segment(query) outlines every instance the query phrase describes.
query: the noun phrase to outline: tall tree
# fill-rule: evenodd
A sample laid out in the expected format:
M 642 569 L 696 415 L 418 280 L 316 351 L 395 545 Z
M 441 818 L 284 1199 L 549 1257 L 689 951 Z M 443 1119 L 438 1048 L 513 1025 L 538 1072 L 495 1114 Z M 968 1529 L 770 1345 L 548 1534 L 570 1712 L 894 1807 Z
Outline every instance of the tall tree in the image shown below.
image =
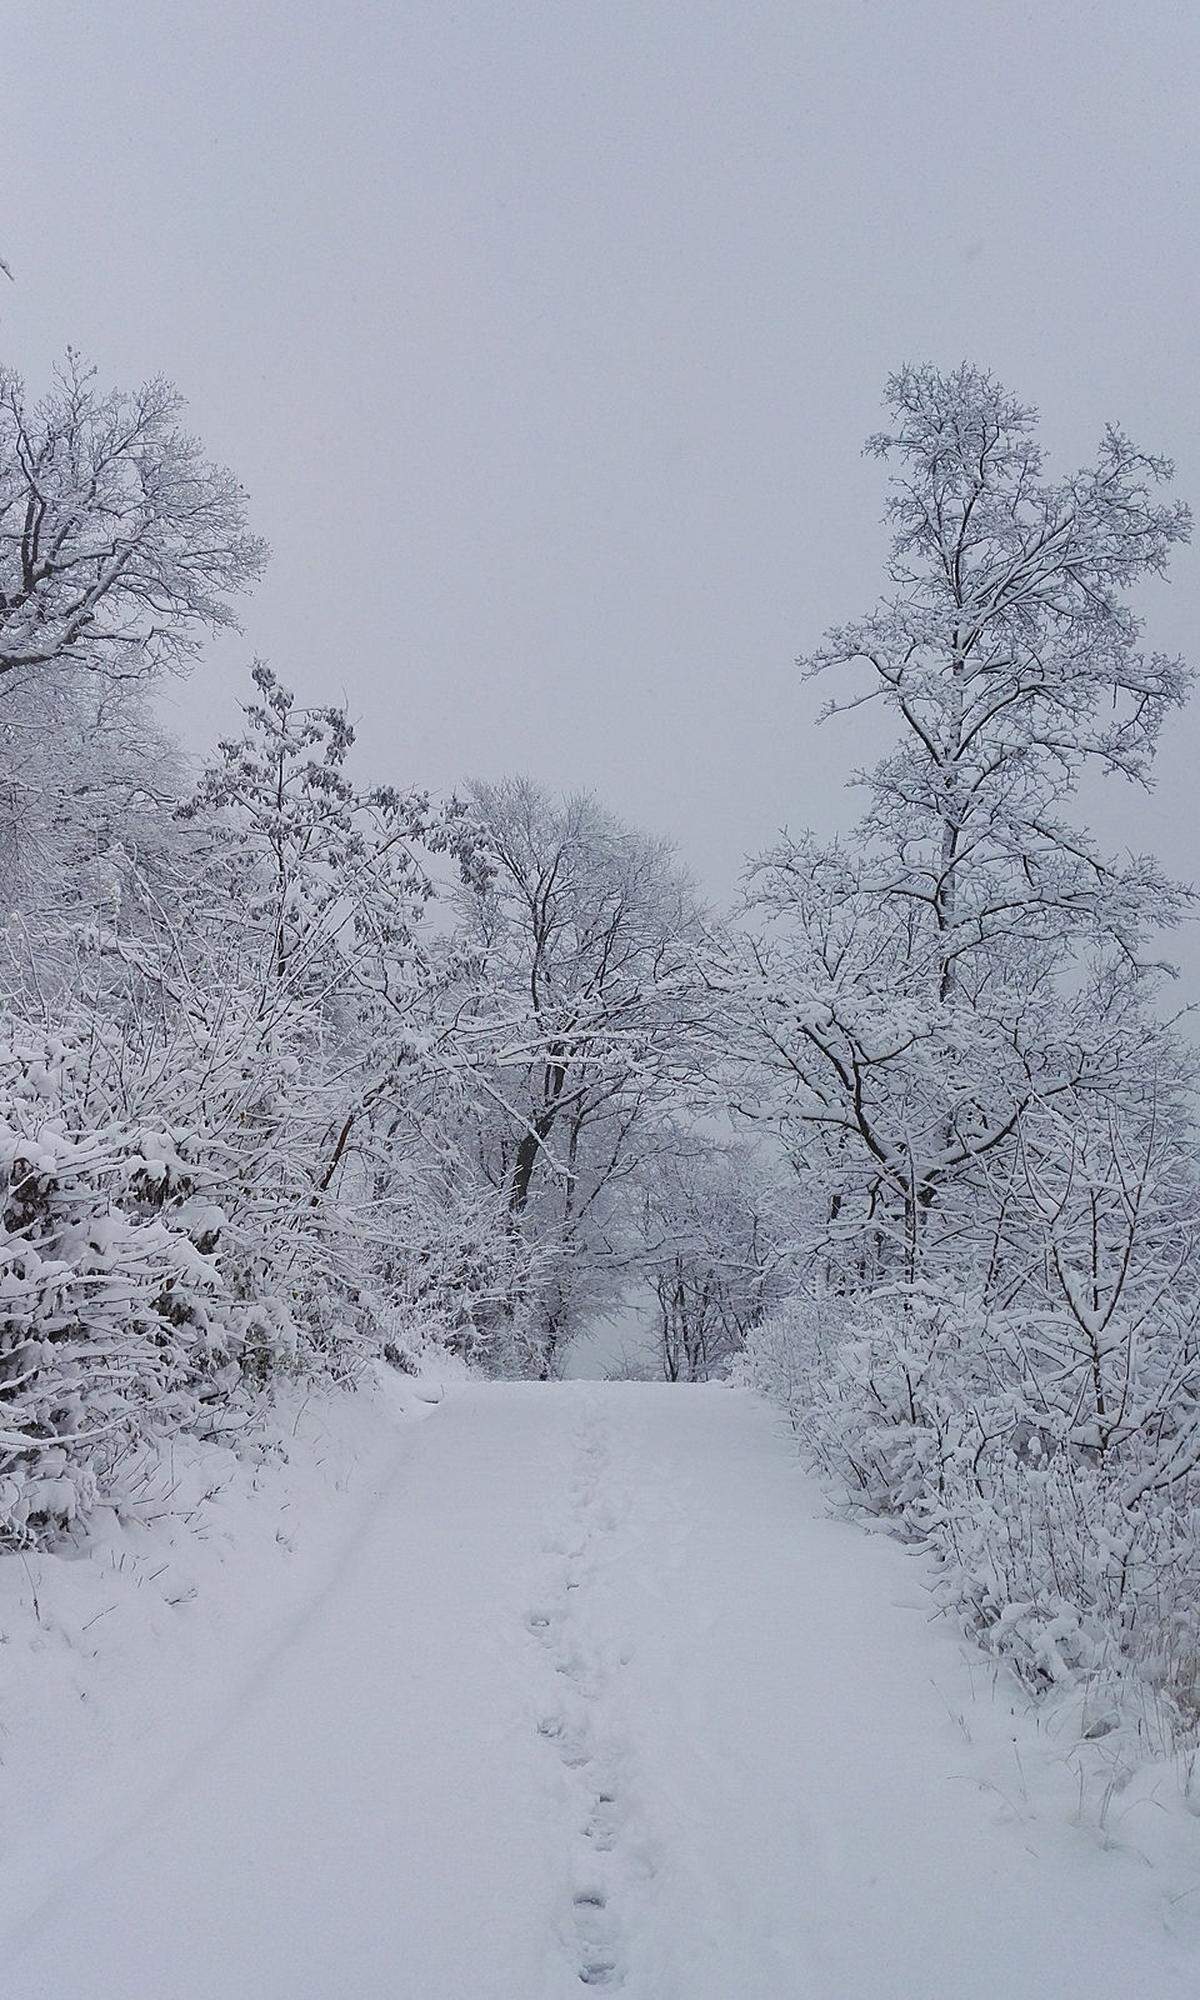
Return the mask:
M 949 375 L 907 367 L 887 384 L 892 424 L 869 447 L 892 467 L 890 593 L 868 617 L 832 632 L 806 666 L 811 674 L 865 670 L 866 682 L 832 698 L 827 714 L 882 700 L 900 723 L 900 744 L 859 782 L 870 805 L 851 843 L 822 848 L 812 838 L 785 842 L 759 865 L 751 898 L 772 928 L 751 951 L 757 1045 L 788 1084 L 792 1120 L 820 1137 L 834 1182 L 833 1219 L 842 1226 L 867 1214 L 883 1239 L 899 1230 L 910 1277 L 948 1185 L 1013 1138 L 1025 1109 L 1060 1092 L 1094 1087 L 1106 1060 L 1065 1022 L 1063 976 L 1088 953 L 1140 966 L 1147 932 L 1178 915 L 1188 899 L 1145 858 L 1111 861 L 1062 814 L 1088 764 L 1146 785 L 1162 720 L 1185 699 L 1192 677 L 1180 662 L 1144 652 L 1126 592 L 1143 575 L 1159 573 L 1190 527 L 1186 509 L 1153 496 L 1172 468 L 1108 428 L 1093 466 L 1049 481 L 1033 433 L 1036 417 L 983 372 L 965 365 Z

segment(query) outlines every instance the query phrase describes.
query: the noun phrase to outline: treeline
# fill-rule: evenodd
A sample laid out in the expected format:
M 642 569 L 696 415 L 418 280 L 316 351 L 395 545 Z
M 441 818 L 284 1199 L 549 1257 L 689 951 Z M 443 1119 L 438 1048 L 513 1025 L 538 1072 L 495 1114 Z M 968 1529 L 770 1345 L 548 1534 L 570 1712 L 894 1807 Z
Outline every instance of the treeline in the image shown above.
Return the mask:
M 895 723 L 894 747 L 864 776 L 865 817 L 845 841 L 787 840 L 751 866 L 737 912 L 706 911 L 669 845 L 629 828 L 595 801 L 509 779 L 445 801 L 357 777 L 351 722 L 338 706 L 302 708 L 268 666 L 255 666 L 241 733 L 192 770 L 152 721 L 154 678 L 190 662 L 264 564 L 234 479 L 205 462 L 164 385 L 108 396 L 72 357 L 40 405 L 0 377 L 0 833 L 4 902 L 0 1276 L 0 1531 L 9 1542 L 52 1538 L 120 1483 L 122 1463 L 170 1426 L 216 1431 L 245 1423 L 280 1372 L 349 1377 L 379 1357 L 408 1368 L 445 1345 L 494 1371 L 551 1376 L 579 1328 L 633 1296 L 644 1302 L 647 1369 L 677 1380 L 736 1366 L 775 1397 L 858 1500 L 934 1546 L 975 1627 L 1039 1682 L 1110 1670 L 1148 1675 L 1182 1718 L 1200 1697 L 1198 1179 L 1191 1046 L 1174 1025 L 1158 940 L 1193 902 L 1146 857 L 1111 858 L 1067 815 L 1087 769 L 1148 784 L 1158 736 L 1191 687 L 1182 664 L 1145 650 L 1128 595 L 1188 534 L 1187 510 L 1160 496 L 1171 469 L 1110 428 L 1092 465 L 1048 477 L 1030 413 L 980 370 L 905 369 L 888 384 L 889 428 L 870 444 L 890 472 L 891 565 L 878 608 L 829 636 L 808 666 L 831 679 L 833 710 L 882 703 Z
M 1158 496 L 1172 469 L 1108 428 L 1094 462 L 1066 478 L 1047 479 L 1030 412 L 981 372 L 965 366 L 951 376 L 907 368 L 888 384 L 889 428 L 870 443 L 891 472 L 889 592 L 872 613 L 828 636 L 808 668 L 834 680 L 833 707 L 882 702 L 896 727 L 895 746 L 861 783 L 867 812 L 846 843 L 785 842 L 753 871 L 754 935 L 732 959 L 733 1072 L 760 1114 L 775 1110 L 787 1155 L 809 1196 L 810 1273 L 792 1301 L 751 1343 L 751 1375 L 788 1403 L 806 1437 L 862 1501 L 937 1548 L 950 1586 L 976 1628 L 1039 1684 L 1136 1665 L 1191 1724 L 1200 1694 L 1200 1391 L 1197 1161 L 1192 1044 L 1172 1027 L 1160 935 L 1195 903 L 1146 856 L 1108 857 L 1065 813 L 1087 768 L 1147 785 L 1159 734 L 1187 698 L 1192 676 L 1179 661 L 1144 651 L 1127 592 L 1161 571 L 1191 525 L 1185 509 Z
M 155 677 L 193 661 L 205 633 L 233 624 L 236 596 L 264 566 L 238 487 L 179 427 L 179 400 L 164 384 L 106 395 L 73 355 L 42 402 L 31 404 L 16 376 L 0 379 L 0 867 L 3 882 L 0 1317 L 0 1532 L 8 1542 L 52 1538 L 118 1482 L 131 1451 L 176 1426 L 216 1432 L 252 1419 L 255 1399 L 281 1373 L 350 1377 L 380 1355 L 409 1368 L 441 1344 L 494 1371 L 551 1375 L 577 1328 L 675 1249 L 689 1203 L 746 1205 L 718 1143 L 687 1116 L 708 1002 L 694 975 L 705 922 L 668 845 L 632 831 L 588 797 L 553 798 L 517 780 L 445 801 L 357 778 L 352 724 L 338 706 L 301 707 L 268 666 L 255 665 L 241 732 L 194 772 L 153 720 Z M 756 1304 L 749 1268 L 689 1322 L 674 1367 L 707 1368 Z

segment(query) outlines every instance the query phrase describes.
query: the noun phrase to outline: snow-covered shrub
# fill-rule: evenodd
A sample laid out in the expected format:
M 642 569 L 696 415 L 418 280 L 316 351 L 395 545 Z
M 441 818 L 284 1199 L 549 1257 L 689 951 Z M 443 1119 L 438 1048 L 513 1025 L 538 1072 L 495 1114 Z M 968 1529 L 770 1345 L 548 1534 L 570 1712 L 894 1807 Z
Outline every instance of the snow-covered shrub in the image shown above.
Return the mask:
M 972 1633 L 1037 1688 L 1099 1677 L 1151 1690 L 1164 1700 L 1171 1726 L 1188 1735 L 1200 1724 L 1200 1481 L 1182 1450 L 1189 1424 L 1186 1408 L 1176 1410 L 1174 1436 L 1156 1425 L 1103 1452 L 1076 1435 L 1013 1364 L 1028 1351 L 1028 1328 L 990 1324 L 978 1297 L 938 1298 L 897 1288 L 865 1299 L 820 1290 L 795 1298 L 749 1334 L 738 1376 L 784 1408 L 807 1453 L 863 1509 L 888 1518 L 899 1533 L 935 1554 L 943 1597 L 957 1608 Z M 1180 1476 L 1158 1476 L 1175 1462 Z
M 87 1052 L 53 1039 L 39 1047 L 15 1041 L 0 1049 L 0 1435 L 0 1538 L 21 1540 L 47 1534 L 89 1509 L 111 1469 L 141 1432 L 202 1423 L 205 1404 L 237 1382 L 237 1360 L 258 1314 L 231 1300 L 213 1254 L 223 1217 L 207 1198 L 185 1134 L 148 1128 L 90 1127 L 77 1116 L 72 1084 Z

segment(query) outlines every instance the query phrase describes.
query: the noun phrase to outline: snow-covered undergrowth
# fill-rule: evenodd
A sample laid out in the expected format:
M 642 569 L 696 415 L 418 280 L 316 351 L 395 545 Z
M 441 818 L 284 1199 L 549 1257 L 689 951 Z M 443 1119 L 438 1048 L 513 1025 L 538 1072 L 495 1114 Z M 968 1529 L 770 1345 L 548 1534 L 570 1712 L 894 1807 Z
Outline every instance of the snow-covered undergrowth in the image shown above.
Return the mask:
M 72 683 L 44 699 L 20 690 L 5 711 L 10 737 L 31 740 L 38 813 L 52 819 L 57 789 L 87 797 L 148 787 L 154 805 L 84 835 L 64 804 L 61 827 L 0 841 L 0 1080 L 0 1547 L 47 1547 L 100 1503 L 122 1497 L 131 1460 L 170 1434 L 212 1440 L 249 1422 L 263 1387 L 278 1380 L 345 1384 L 382 1357 L 416 1367 L 449 1299 L 462 1345 L 472 1332 L 453 1204 L 435 1167 L 422 1172 L 371 1123 L 413 1117 L 420 1094 L 411 1016 L 435 984 L 416 938 L 432 885 L 415 853 L 474 852 L 456 807 L 439 814 L 422 796 L 356 789 L 341 770 L 354 736 L 339 710 L 300 711 L 266 668 L 258 667 L 246 738 L 223 746 L 191 799 L 170 767 L 148 782 L 155 747 L 87 732 L 87 702 Z M 26 803 L 15 787 L 0 809 Z
M 971 1364 L 984 1351 L 962 1314 L 943 1313 L 937 1338 L 929 1316 L 908 1315 L 896 1298 L 853 1302 L 826 1294 L 795 1301 L 754 1331 L 738 1364 L 738 1376 L 783 1408 L 806 1456 L 824 1472 L 860 1519 L 882 1523 L 936 1557 L 936 1587 L 942 1606 L 1040 1698 L 1048 1727 L 1079 1767 L 1080 1782 L 1104 1800 L 1136 1784 L 1153 1789 L 1170 1766 L 1170 1786 L 1200 1804 L 1200 1507 L 1194 1476 L 1164 1486 L 1141 1481 L 1136 1450 L 1107 1458 L 1049 1440 L 1017 1412 L 1018 1394 L 999 1377 L 994 1349 L 986 1372 Z
M 119 1499 L 101 1503 L 54 1548 L 0 1552 L 0 1680 L 4 1726 L 0 1738 L 0 1851 L 4 1858 L 0 1911 L 6 1928 L 139 1815 L 188 1756 L 220 1723 L 224 1705 L 268 1660 L 338 1571 L 339 1555 L 374 1509 L 404 1455 L 398 1427 L 432 1412 L 444 1389 L 437 1376 L 407 1377 L 383 1367 L 351 1389 L 281 1387 L 240 1434 L 219 1442 L 182 1432 L 133 1452 L 123 1469 Z
M 91 1053 L 68 1040 L 49 1038 L 1 1050 L 0 1181 L 6 1193 L 0 1213 L 0 1540 L 23 1547 L 50 1540 L 117 1489 L 118 1470 L 140 1451 L 133 1487 L 143 1478 L 148 1441 L 183 1428 L 212 1436 L 220 1423 L 246 1424 L 248 1411 L 241 1383 L 244 1362 L 265 1355 L 264 1333 L 273 1325 L 275 1358 L 283 1361 L 295 1339 L 286 1314 L 272 1298 L 241 1299 L 212 1253 L 228 1221 L 204 1185 L 211 1178 L 193 1133 L 89 1119 L 71 1101 L 71 1087 Z

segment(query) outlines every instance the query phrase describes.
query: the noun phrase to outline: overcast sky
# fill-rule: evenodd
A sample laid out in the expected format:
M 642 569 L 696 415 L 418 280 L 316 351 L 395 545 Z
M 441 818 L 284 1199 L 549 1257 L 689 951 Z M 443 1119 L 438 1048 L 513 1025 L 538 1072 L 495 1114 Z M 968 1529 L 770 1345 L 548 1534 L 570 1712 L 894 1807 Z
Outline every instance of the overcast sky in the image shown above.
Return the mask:
M 887 373 L 904 359 L 979 360 L 1040 409 L 1056 463 L 1083 460 L 1110 417 L 1178 461 L 1180 491 L 1200 499 L 1197 255 L 1200 10 L 1194 1 L 830 0 L 436 0 L 58 0 L 11 14 L 5 95 L 9 193 L 0 245 L 18 280 L 0 298 L 4 356 L 39 383 L 69 341 L 121 385 L 163 371 L 187 393 L 194 429 L 242 478 L 275 558 L 244 612 L 245 639 L 219 648 L 175 701 L 176 722 L 194 747 L 231 722 L 245 661 L 260 652 L 307 696 L 349 700 L 373 775 L 445 788 L 463 775 L 525 770 L 560 788 L 591 786 L 629 818 L 673 835 L 713 894 L 726 894 L 744 857 L 783 824 L 845 824 L 844 775 L 871 749 L 858 720 L 812 729 L 817 702 L 791 665 L 832 620 L 866 609 L 880 589 L 880 467 L 860 458 Z M 1200 710 L 1174 729 L 1150 805 L 1102 794 L 1102 833 L 1155 848 L 1178 873 L 1200 874 L 1194 818 Z M 1194 550 L 1144 600 L 1153 645 L 1194 654 L 1200 567 Z

